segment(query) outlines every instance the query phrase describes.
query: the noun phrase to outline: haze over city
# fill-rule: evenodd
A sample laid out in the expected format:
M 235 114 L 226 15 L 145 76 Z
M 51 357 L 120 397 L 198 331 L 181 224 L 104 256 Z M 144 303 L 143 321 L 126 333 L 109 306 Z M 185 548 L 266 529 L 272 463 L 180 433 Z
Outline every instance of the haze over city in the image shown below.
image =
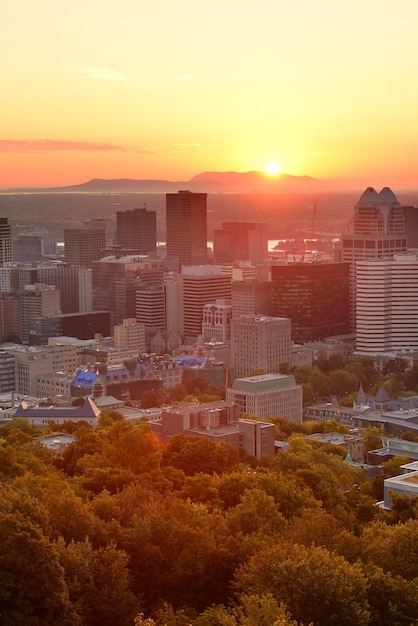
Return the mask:
M 82 183 L 92 178 L 117 178 L 187 180 L 204 171 L 261 171 L 274 178 L 283 173 L 331 181 L 343 189 L 390 185 L 394 189 L 417 188 L 415 165 L 418 148 L 416 125 L 418 92 L 414 88 L 418 42 L 415 31 L 418 15 L 418 4 L 412 0 L 403 0 L 397 4 L 383 0 L 279 3 L 268 0 L 244 2 L 159 2 L 145 5 L 129 0 L 102 4 L 95 0 L 59 5 L 46 1 L 17 0 L 2 10 L 2 83 L 0 147 L 0 188 L 62 186 Z

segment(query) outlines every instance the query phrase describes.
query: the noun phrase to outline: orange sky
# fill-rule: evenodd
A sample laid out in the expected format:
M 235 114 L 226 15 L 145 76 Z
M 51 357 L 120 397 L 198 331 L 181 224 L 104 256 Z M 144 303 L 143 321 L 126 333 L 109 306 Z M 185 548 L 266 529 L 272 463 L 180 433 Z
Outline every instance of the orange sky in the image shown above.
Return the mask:
M 238 171 L 263 170 L 268 162 L 277 162 L 285 173 L 340 180 L 342 187 L 364 185 L 418 188 L 418 91 L 416 84 L 418 57 L 418 2 L 414 0 L 331 0 L 280 2 L 276 0 L 183 0 L 179 3 L 157 0 L 153 4 L 130 0 L 59 3 L 48 0 L 16 0 L 5 4 L 1 16 L 0 188 L 76 184 L 95 178 L 152 178 L 185 181 L 203 171 Z

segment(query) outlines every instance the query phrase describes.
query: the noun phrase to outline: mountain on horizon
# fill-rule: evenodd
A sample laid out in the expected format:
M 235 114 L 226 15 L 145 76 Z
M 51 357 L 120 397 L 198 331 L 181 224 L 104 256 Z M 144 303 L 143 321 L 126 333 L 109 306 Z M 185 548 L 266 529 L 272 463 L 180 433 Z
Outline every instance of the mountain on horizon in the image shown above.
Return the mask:
M 237 192 L 244 193 L 258 193 L 302 192 L 320 188 L 323 181 L 307 176 L 295 176 L 287 174 L 280 174 L 276 176 L 269 176 L 262 172 L 254 171 L 241 173 L 233 171 L 225 172 L 208 172 L 199 173 L 188 181 L 171 181 L 155 179 L 101 179 L 95 178 L 81 184 L 49 188 L 24 188 L 3 190 L 3 193 L 25 191 L 41 192 L 108 193 L 163 193 L 176 192 L 180 190 L 186 190 L 198 192 L 219 193 Z

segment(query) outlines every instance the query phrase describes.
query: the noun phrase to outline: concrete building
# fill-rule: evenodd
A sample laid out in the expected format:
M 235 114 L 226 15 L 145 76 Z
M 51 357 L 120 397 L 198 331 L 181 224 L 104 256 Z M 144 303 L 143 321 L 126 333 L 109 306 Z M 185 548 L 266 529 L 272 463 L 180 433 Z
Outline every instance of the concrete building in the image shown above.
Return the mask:
M 189 191 L 180 191 L 176 194 L 172 193 L 166 194 L 166 242 L 167 259 L 173 261 L 173 270 L 180 271 L 182 266 L 195 265 L 203 265 L 207 263 L 207 193 L 193 193 Z
M 200 266 L 183 266 L 180 278 L 183 309 L 182 321 L 180 331 L 187 333 L 198 335 L 202 333 L 203 313 L 204 305 L 221 300 L 230 300 L 231 296 L 231 281 L 229 276 L 224 274 L 219 266 L 202 265 Z
M 258 369 L 262 369 L 267 374 L 278 372 L 281 363 L 291 363 L 291 323 L 288 318 L 280 317 L 259 316 L 244 316 L 231 319 L 231 357 L 237 378 L 241 378 Z
M 116 214 L 116 232 L 117 244 L 124 248 L 134 250 L 136 254 L 147 255 L 154 258 L 156 255 L 156 245 L 157 241 L 156 226 L 156 211 L 149 211 L 145 208 L 136 208 L 132 210 L 118 211 Z
M 405 349 L 413 351 L 418 349 L 418 255 L 394 255 L 392 259 L 383 259 L 360 261 L 356 262 L 356 352 L 366 354 L 373 354 L 381 352 L 398 351 Z
M 111 324 L 121 324 L 123 319 L 136 317 L 136 291 L 152 285 L 161 286 L 163 281 L 163 261 L 159 259 L 151 259 L 147 256 L 141 255 L 131 255 L 118 258 L 112 255 L 104 258 L 99 261 L 93 262 L 92 267 L 93 297 L 93 309 L 109 311 L 111 315 Z
M 165 299 L 165 291 L 162 285 L 150 285 L 136 290 L 136 318 L 139 323 L 148 328 L 164 330 L 166 325 L 166 318 L 165 314 L 166 310 Z
M 215 303 L 209 303 L 204 305 L 203 312 L 202 333 L 203 339 L 208 341 L 213 340 L 225 343 L 230 342 L 231 336 L 231 328 L 232 308 L 231 301 L 218 299 Z
M 11 227 L 8 223 L 8 217 L 0 217 L 0 266 L 2 266 L 6 263 L 9 263 L 13 261 L 13 251 L 11 231 Z
M 79 362 L 76 347 L 72 345 L 63 345 L 57 344 L 52 346 L 34 347 L 29 347 L 16 344 L 3 344 L 2 348 L 3 352 L 13 356 L 15 363 L 15 382 L 14 389 L 17 393 L 38 397 L 37 377 L 42 374 L 50 374 L 56 372 L 69 372 L 74 371 Z
M 193 403 L 164 408 L 159 418 L 150 420 L 150 425 L 153 431 L 162 441 L 167 442 L 176 434 L 181 433 L 188 435 L 206 438 L 214 443 L 225 442 L 236 448 L 243 447 L 248 454 L 258 459 L 265 454 L 274 454 L 274 425 L 261 423 L 254 420 L 240 420 L 237 416 L 237 408 L 233 403 L 221 401 L 197 404 Z
M 272 265 L 271 270 L 271 298 L 273 314 L 290 318 L 292 329 L 292 340 L 296 343 L 303 343 L 320 339 L 330 335 L 338 335 L 348 333 L 350 329 L 349 320 L 349 263 L 291 263 L 284 265 Z
M 294 423 L 301 423 L 303 403 L 301 386 L 296 384 L 294 376 L 274 374 L 261 375 L 235 379 L 231 388 L 226 390 L 226 400 L 237 405 L 239 418 L 247 414 L 265 420 L 274 417 L 283 417 Z
M 7 263 L 2 267 L 0 267 L 0 292 L 4 293 L 9 292 L 17 291 L 19 288 L 19 272 L 18 268 L 15 264 L 11 263 Z
M 64 229 L 64 253 L 66 263 L 91 268 L 93 262 L 99 260 L 102 256 L 102 252 L 106 246 L 106 237 L 104 228 L 92 228 L 87 226 L 80 228 Z
M 6 393 L 15 390 L 15 359 L 14 355 L 7 351 L 0 349 L 0 394 Z
M 13 250 L 13 256 L 15 261 L 29 263 L 37 262 L 41 261 L 44 255 L 44 244 L 42 235 L 39 233 L 26 232 L 24 233 L 20 233 L 14 243 Z
M 86 400 L 82 406 L 73 406 L 68 407 L 56 406 L 39 406 L 35 407 L 29 406 L 26 402 L 22 402 L 13 416 L 27 419 L 30 424 L 40 427 L 49 427 L 52 421 L 55 425 L 59 425 L 68 422 L 76 423 L 81 421 L 85 421 L 93 427 L 97 426 L 100 414 L 100 410 L 90 398 L 86 398 Z
M 349 434 L 344 434 L 333 432 L 329 433 L 314 433 L 305 437 L 308 442 L 314 442 L 322 444 L 330 444 L 346 448 L 351 460 L 356 463 L 365 463 L 365 442 L 362 436 L 357 433 Z
M 105 247 L 108 248 L 115 245 L 116 239 L 116 220 L 109 218 L 93 218 L 83 221 L 83 226 L 95 229 L 104 230 L 105 232 Z
M 33 285 L 26 285 L 24 289 L 20 294 L 21 320 L 21 339 L 22 343 L 29 344 L 30 336 L 31 321 L 35 318 L 59 315 L 61 313 L 60 302 L 60 291 L 53 286 L 41 283 L 37 283 Z
M 0 291 L 0 341 L 19 341 L 21 336 L 21 326 L 20 322 L 21 318 L 20 299 L 20 294 L 17 292 L 5 293 Z
M 145 353 L 145 327 L 134 318 L 127 318 L 129 319 L 124 319 L 121 325 L 115 325 L 114 330 L 114 343 L 117 348 L 124 346 L 136 351 L 138 355 Z
M 236 274 L 233 273 L 231 288 L 231 293 L 232 313 L 233 317 L 255 315 L 272 315 L 271 296 L 271 281 L 265 280 L 260 280 L 256 278 L 239 280 L 235 279 Z
M 392 190 L 387 187 L 378 192 L 370 186 L 363 193 L 355 206 L 349 234 L 344 234 L 341 238 L 341 260 L 350 263 L 350 321 L 351 331 L 355 330 L 356 310 L 355 296 L 356 290 L 356 261 L 371 260 L 382 258 L 390 258 L 397 254 L 407 253 L 407 237 L 405 229 L 405 219 L 403 209 Z
M 268 256 L 268 243 L 267 224 L 263 223 L 235 222 L 224 222 L 220 229 L 214 229 L 213 249 L 215 258 L 217 264 L 227 264 L 236 261 L 251 261 L 255 266 Z

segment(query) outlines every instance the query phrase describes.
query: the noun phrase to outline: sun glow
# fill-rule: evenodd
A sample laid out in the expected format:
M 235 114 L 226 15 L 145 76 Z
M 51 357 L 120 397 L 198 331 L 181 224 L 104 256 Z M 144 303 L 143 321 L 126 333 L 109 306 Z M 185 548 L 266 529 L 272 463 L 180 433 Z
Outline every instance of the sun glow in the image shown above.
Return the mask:
M 266 164 L 265 168 L 265 172 L 266 174 L 271 176 L 275 176 L 281 173 L 281 168 L 279 164 L 275 162 L 270 162 Z

